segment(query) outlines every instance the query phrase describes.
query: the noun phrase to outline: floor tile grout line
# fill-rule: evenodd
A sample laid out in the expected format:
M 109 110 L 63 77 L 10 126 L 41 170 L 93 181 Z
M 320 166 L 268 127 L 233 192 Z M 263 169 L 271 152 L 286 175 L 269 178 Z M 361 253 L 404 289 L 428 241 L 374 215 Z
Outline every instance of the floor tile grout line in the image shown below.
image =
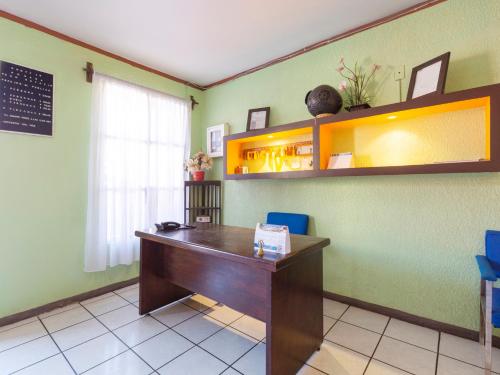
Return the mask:
M 73 324 L 69 326 L 59 330 L 51 332 L 49 332 L 41 320 L 40 318 L 40 321 L 46 331 L 47 332 L 43 335 L 38 337 L 22 343 L 9 348 L 2 351 L 0 351 L 0 353 L 16 348 L 22 345 L 27 344 L 31 342 L 46 336 L 48 336 L 52 334 L 60 332 L 68 328 L 70 328 L 82 323 L 87 322 L 95 318 L 93 317 L 78 323 Z M 107 327 L 103 325 L 104 327 L 108 332 L 106 332 L 95 337 L 84 341 L 83 342 L 73 346 L 69 348 L 64 349 L 64 352 L 89 341 L 93 339 L 101 336 L 109 332 L 110 331 Z M 97 320 L 100 324 L 102 324 L 101 322 Z
M 75 309 L 79 307 L 79 302 L 75 302 L 75 303 L 57 308 L 48 312 L 37 315 L 36 317 L 40 319 L 45 319 L 65 312 L 68 312 Z M 73 305 L 75 306 L 71 308 L 68 308 L 67 310 L 56 312 L 54 312 L 55 310 L 62 309 L 68 306 L 70 306 Z M 41 315 L 45 315 L 44 317 L 42 318 Z M 51 315 L 47 315 L 45 314 L 49 314 Z
M 263 340 L 257 341 L 252 347 L 246 351 L 241 355 L 234 360 L 229 366 L 232 368 L 236 363 L 246 355 L 260 344 L 265 339 L 261 339 Z M 242 373 L 242 372 L 234 368 L 234 369 L 240 373 Z M 266 350 L 267 348 L 267 346 L 265 342 L 264 345 L 266 345 Z
M 438 352 L 436 351 L 431 350 L 427 348 L 422 347 L 406 341 L 389 336 L 385 335 L 383 335 L 383 336 L 393 340 L 396 341 L 407 344 L 408 345 L 413 346 L 413 347 L 421 349 L 431 353 L 438 354 Z
M 105 363 L 125 353 L 129 350 L 131 350 L 132 349 L 127 349 L 124 351 L 120 352 L 117 354 L 105 360 L 100 362 L 93 366 L 87 369 L 80 373 L 81 374 L 83 374 Z M 147 365 L 150 367 L 152 367 L 148 365 L 150 364 Z M 134 353 L 136 354 L 135 351 Z M 154 369 L 153 370 L 154 372 Z
M 176 356 L 172 358 L 168 361 L 156 369 L 154 370 L 157 371 L 159 370 L 168 364 L 172 362 L 186 353 L 195 347 L 197 346 L 195 345 L 193 345 L 186 350 Z
M 0 350 L 0 354 L 11 350 L 17 348 L 21 346 L 32 342 L 48 335 L 49 334 L 46 330 L 46 333 L 42 334 L 42 335 L 29 340 L 15 345 L 6 349 Z
M 438 353 L 438 356 L 442 356 L 459 362 L 484 370 L 484 367 L 479 366 L 475 364 L 468 362 L 465 361 L 454 357 L 449 356 L 449 355 Z M 494 374 L 498 374 L 499 373 L 495 372 L 492 370 L 491 372 Z
M 102 324 L 111 331 L 113 331 L 121 328 L 126 326 L 127 325 L 135 322 L 143 318 L 144 318 L 145 315 L 139 315 L 139 317 L 126 323 L 116 327 L 112 328 L 112 329 L 107 326 L 104 322 L 100 320 L 98 316 L 95 316 L 95 319 Z
M 89 339 L 87 339 L 78 344 L 71 347 L 67 348 L 61 351 L 66 352 L 75 348 L 88 342 L 103 336 L 111 332 L 110 331 L 110 330 L 106 328 L 107 330 L 107 331 L 103 333 Z
M 163 324 L 162 324 L 164 329 L 160 332 L 154 334 L 154 335 L 132 345 L 130 345 L 126 344 L 132 349 L 138 346 L 155 337 L 169 330 L 172 330 L 169 327 Z M 133 322 L 126 324 L 128 325 L 138 321 L 133 321 Z M 127 327 L 125 326 L 119 327 L 122 328 Z M 114 331 L 118 330 L 119 329 L 118 327 L 116 330 L 112 330 Z M 144 316 L 144 317 L 140 319 L 143 319 L 147 316 Z M 161 322 L 156 321 L 159 323 L 161 323 Z
M 399 367 L 384 361 L 380 359 L 374 358 L 373 359 L 374 361 L 379 362 L 390 367 L 398 370 L 401 371 L 406 374 L 411 375 L 417 375 L 407 370 L 403 369 Z
M 81 373 L 79 374 L 81 375 L 86 373 L 101 365 L 102 365 L 112 360 L 129 351 L 135 355 L 149 367 L 153 370 L 150 374 L 155 373 L 156 370 L 131 348 L 127 347 L 127 349 L 103 361 L 87 369 Z
M 114 292 L 111 292 L 114 294 L 124 300 L 131 304 L 135 303 L 133 302 L 132 302 L 126 299 L 126 298 L 119 294 Z M 136 302 L 139 300 L 135 301 Z
M 112 293 L 120 294 L 123 293 L 137 289 L 139 289 L 139 285 L 138 284 L 134 284 L 123 288 L 117 289 L 112 291 Z
M 73 371 L 75 375 L 77 375 L 78 374 L 71 363 L 70 362 L 56 341 L 52 336 L 41 319 L 39 319 L 40 322 L 47 331 L 50 338 L 56 346 L 58 350 L 59 350 L 63 357 L 66 361 L 70 367 Z
M 322 373 L 323 374 L 329 375 L 329 374 L 322 370 L 312 365 L 307 363 L 307 361 L 302 365 L 306 365 Z M 311 356 L 315 354 L 313 352 L 313 354 Z M 308 359 L 309 361 L 309 358 Z
M 205 349 L 199 345 L 203 342 L 207 340 L 229 326 L 229 324 L 222 323 L 225 325 L 225 326 L 213 333 L 208 336 L 198 343 L 195 343 L 174 329 L 173 328 L 195 317 L 200 315 L 201 314 L 197 314 L 187 319 L 182 322 L 170 327 L 160 321 L 159 322 L 167 327 L 177 334 L 179 335 L 204 351 L 208 353 L 229 366 L 232 366 L 220 358 L 209 352 Z M 144 341 L 144 342 L 150 340 L 152 337 L 149 339 Z M 164 367 L 167 363 L 164 365 L 160 367 Z M 157 320 L 154 316 L 153 319 Z
M 81 305 L 81 307 L 83 307 L 90 313 L 94 316 L 96 317 L 104 315 L 117 310 L 129 306 L 127 305 L 131 305 L 137 308 L 133 303 L 126 301 L 128 300 L 123 299 L 127 304 L 117 307 L 99 314 L 96 314 L 92 312 L 84 305 Z
M 70 309 L 45 316 L 42 319 L 41 315 L 44 315 L 56 310 L 64 308 L 65 306 L 57 308 L 48 312 L 37 315 L 24 319 L 25 320 L 30 319 L 34 319 L 32 321 L 17 325 L 18 326 L 13 327 L 0 331 L 0 335 L 5 332 L 7 332 L 13 329 L 19 328 L 32 323 L 37 322 L 40 320 L 48 318 L 62 313 L 70 311 L 79 307 L 79 302 L 75 302 L 75 307 L 74 307 Z M 0 330 L 3 327 L 10 325 L 10 324 L 8 324 L 4 326 L 0 326 Z M 13 324 L 19 323 L 17 322 L 15 323 L 10 323 Z M 69 306 L 71 305 L 66 305 Z
M 83 305 L 91 304 L 104 300 L 104 299 L 113 297 L 113 295 L 119 296 L 122 298 L 119 294 L 115 293 L 115 291 L 110 291 L 112 292 L 107 292 L 101 295 L 84 300 L 78 302 Z M 93 300 L 90 302 L 88 301 Z
M 383 330 L 380 336 L 374 349 L 373 350 L 371 355 L 365 368 L 363 372 L 363 375 L 365 375 L 371 362 L 382 339 L 392 318 L 389 317 Z
M 439 352 L 441 336 L 441 332 L 438 332 L 438 337 L 437 350 L 436 354 L 435 371 L 435 375 L 437 375 L 438 368 L 439 362 Z
M 70 325 L 66 326 L 63 328 L 58 329 L 51 332 L 47 329 L 47 331 L 50 333 L 48 334 L 53 334 L 64 330 L 68 328 L 70 328 L 79 324 L 90 321 L 91 320 L 96 318 L 93 316 L 90 317 L 90 318 L 74 323 Z
M 164 323 L 160 321 L 155 317 L 151 315 L 155 320 L 157 320 L 168 328 L 172 330 L 179 335 L 192 343 L 201 349 L 230 367 L 234 364 L 245 355 L 259 344 L 263 339 L 259 340 L 231 326 L 235 322 L 245 316 L 245 313 L 240 317 L 229 323 L 226 323 L 211 317 L 207 314 L 203 314 L 197 310 L 199 313 L 171 327 L 169 327 Z M 202 343 L 223 330 L 228 328 L 229 327 L 257 341 L 250 349 L 245 352 L 233 362 L 230 364 L 226 362 L 212 353 L 208 351 L 199 345 Z M 174 329 L 174 328 L 183 323 L 189 320 L 194 318 L 199 315 L 203 315 L 215 320 L 225 326 L 211 334 L 198 343 L 192 341 Z M 159 368 L 164 367 L 164 366 L 171 362 L 167 362 Z M 147 340 L 144 341 L 149 341 L 152 337 Z M 184 351 L 181 355 L 185 353 Z M 207 311 L 208 309 L 204 310 Z M 226 371 L 227 369 L 223 370 Z
M 323 335 L 323 340 L 324 340 L 326 336 L 333 328 L 338 322 L 340 320 L 335 320 L 335 321 L 332 325 L 327 331 L 328 332 L 324 332 Z
M 228 371 L 226 370 L 231 369 L 239 374 L 244 375 L 243 373 L 231 366 L 229 368 L 224 371 Z
M 349 325 L 364 329 L 365 330 L 375 333 L 379 334 L 379 335 L 383 333 L 376 331 L 375 331 L 371 329 L 366 328 L 359 325 L 342 320 L 339 317 L 338 321 L 343 322 L 341 323 L 349 324 Z
M 28 318 L 22 320 L 33 319 L 33 318 L 36 320 L 32 320 L 32 321 L 17 325 L 17 326 L 6 329 L 2 331 L 0 331 L 0 334 L 10 331 L 10 330 L 25 326 L 26 325 L 31 324 L 37 321 L 38 321 L 38 316 L 35 315 L 35 316 Z M 14 323 L 9 324 L 2 326 L 0 326 L 0 328 L 9 326 L 9 325 L 18 323 L 20 322 L 16 322 Z
M 139 354 L 132 350 L 132 348 L 128 345 L 119 337 L 112 331 L 114 330 L 109 330 L 112 335 L 123 344 L 126 348 L 126 350 L 121 352 L 115 356 L 112 357 L 107 359 L 107 360 L 100 363 L 93 367 L 92 368 L 97 367 L 98 366 L 130 350 L 139 358 L 149 367 L 154 371 L 152 372 L 156 371 L 149 363 L 142 358 Z M 85 371 L 85 372 L 89 371 L 91 368 L 90 368 Z M 87 311 L 92 314 L 88 309 Z M 110 329 L 107 327 L 106 327 L 106 328 Z
M 367 358 L 372 359 L 371 357 L 354 349 L 353 349 L 342 344 L 337 343 L 325 338 L 323 340 L 343 348 Z M 415 374 L 391 364 L 379 359 L 375 358 L 373 358 L 376 362 L 377 361 L 407 373 L 411 375 L 415 375 Z M 317 369 L 315 367 L 308 364 L 309 366 L 314 368 Z M 381 335 L 380 334 L 381 338 L 385 336 Z M 375 353 L 376 348 L 373 352 Z
M 169 327 L 164 323 L 160 321 L 153 316 L 150 316 L 159 322 L 172 331 L 185 339 L 194 345 L 187 350 L 172 359 L 158 368 L 159 369 L 165 366 L 169 363 L 185 353 L 190 350 L 194 347 L 198 347 L 209 354 L 222 362 L 230 367 L 230 364 L 228 364 L 213 354 L 209 352 L 191 340 L 175 330 L 173 328 L 201 314 L 197 314 L 171 327 Z M 226 328 L 229 325 L 226 325 L 210 335 L 206 338 L 202 340 L 199 344 Z M 160 332 L 159 334 L 155 335 L 144 341 L 145 342 L 161 334 Z M 133 347 L 137 347 L 139 345 Z M 165 332 L 167 331 L 162 331 Z
M 400 339 L 375 331 L 362 327 L 358 325 L 343 321 L 339 319 L 338 319 L 336 323 L 330 328 L 328 332 L 336 325 L 338 321 L 370 332 L 375 333 L 379 335 L 387 337 L 396 341 L 398 341 L 412 346 L 421 349 L 434 353 L 438 353 L 438 351 L 431 350 L 427 348 L 420 346 L 404 340 Z M 331 340 L 326 338 L 326 333 L 325 335 L 325 339 L 330 342 L 334 342 Z M 421 326 L 416 325 L 420 328 Z M 392 318 L 388 319 L 391 320 Z M 385 328 L 384 331 L 385 332 Z
M 410 342 L 387 335 L 382 335 L 393 340 L 401 342 L 412 346 L 432 353 L 438 354 L 438 353 L 437 349 L 436 351 L 420 346 Z M 438 339 L 439 341 L 439 338 Z
M 19 373 L 19 372 L 29 368 L 44 361 L 62 354 L 62 353 L 59 352 L 48 357 L 37 361 L 29 365 L 19 369 L 15 370 L 15 371 L 8 374 L 6 375 L 11 375 Z

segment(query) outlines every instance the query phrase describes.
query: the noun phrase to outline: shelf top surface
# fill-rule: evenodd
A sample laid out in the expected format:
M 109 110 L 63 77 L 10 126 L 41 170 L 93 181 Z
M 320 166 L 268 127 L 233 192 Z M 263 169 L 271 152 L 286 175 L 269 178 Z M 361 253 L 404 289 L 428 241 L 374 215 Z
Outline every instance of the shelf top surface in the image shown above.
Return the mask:
M 336 127 L 348 127 L 366 124 L 374 125 L 387 124 L 393 121 L 400 121 L 425 116 L 433 115 L 442 113 L 459 111 L 477 108 L 482 108 L 489 109 L 490 101 L 490 97 L 480 97 L 471 99 L 463 100 L 440 104 L 431 105 L 423 107 L 397 110 L 378 114 L 376 113 L 369 116 L 369 111 L 366 116 L 361 117 L 344 119 L 340 116 L 336 118 L 334 117 L 330 117 L 331 121 L 325 121 L 321 123 L 321 128 Z
M 290 235 L 291 245 L 291 253 L 285 254 L 265 253 L 264 257 L 258 257 L 253 248 L 255 229 L 206 223 L 196 223 L 194 229 L 190 229 L 165 232 L 157 232 L 156 230 L 136 231 L 136 236 L 156 242 L 189 250 L 215 256 L 242 263 L 246 263 L 259 268 L 275 271 L 293 262 L 298 261 L 301 257 L 324 248 L 330 244 L 329 239 L 310 236 L 296 235 Z

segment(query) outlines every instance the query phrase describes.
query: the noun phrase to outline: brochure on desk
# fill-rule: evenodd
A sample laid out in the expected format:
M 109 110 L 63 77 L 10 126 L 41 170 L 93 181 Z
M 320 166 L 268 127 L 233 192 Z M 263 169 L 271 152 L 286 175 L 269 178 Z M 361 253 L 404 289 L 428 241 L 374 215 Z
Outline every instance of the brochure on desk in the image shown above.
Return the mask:
M 287 226 L 280 225 L 264 224 L 258 223 L 256 227 L 255 233 L 254 244 L 254 249 L 257 250 L 260 248 L 260 241 L 262 241 L 262 246 L 264 251 L 270 253 L 274 253 L 283 254 L 290 253 L 291 250 L 289 230 Z

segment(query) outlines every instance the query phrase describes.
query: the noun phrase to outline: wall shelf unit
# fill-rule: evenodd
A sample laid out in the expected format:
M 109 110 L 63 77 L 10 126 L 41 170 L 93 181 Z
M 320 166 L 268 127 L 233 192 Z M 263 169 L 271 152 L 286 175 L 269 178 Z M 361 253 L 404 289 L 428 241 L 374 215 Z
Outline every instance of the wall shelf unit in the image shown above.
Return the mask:
M 224 138 L 224 179 L 287 178 L 298 178 L 328 176 L 341 176 L 484 172 L 500 171 L 500 84 L 496 84 L 442 95 L 432 95 L 405 102 L 392 104 L 359 111 L 303 121 L 254 131 L 230 135 Z M 327 169 L 330 156 L 340 153 L 352 153 L 353 167 L 339 169 Z

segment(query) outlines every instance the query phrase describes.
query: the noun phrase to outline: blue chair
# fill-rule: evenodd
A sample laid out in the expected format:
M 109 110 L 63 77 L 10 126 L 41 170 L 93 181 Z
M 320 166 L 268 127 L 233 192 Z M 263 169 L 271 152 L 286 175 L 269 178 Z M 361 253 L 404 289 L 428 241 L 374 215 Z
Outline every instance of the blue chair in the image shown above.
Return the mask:
M 288 226 L 290 234 L 294 234 L 307 235 L 308 231 L 308 226 L 309 216 L 304 214 L 303 214 L 272 212 L 267 213 L 267 223 L 269 224 L 284 225 Z
M 485 350 L 485 373 L 490 375 L 491 367 L 492 339 L 492 325 L 496 328 L 500 328 L 500 288 L 494 288 L 493 284 L 500 276 L 500 231 L 487 230 L 485 236 L 485 256 L 477 254 L 476 259 L 481 276 L 481 291 L 480 314 L 480 331 L 479 340 L 481 344 L 484 344 Z

